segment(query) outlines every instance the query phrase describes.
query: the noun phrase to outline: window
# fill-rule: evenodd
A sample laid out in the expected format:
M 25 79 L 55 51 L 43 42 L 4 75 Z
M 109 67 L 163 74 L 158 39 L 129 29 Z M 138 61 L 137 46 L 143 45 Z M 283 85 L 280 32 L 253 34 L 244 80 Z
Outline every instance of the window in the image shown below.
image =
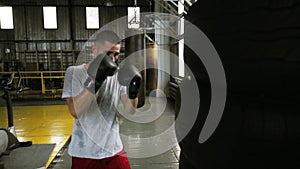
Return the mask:
M 0 28 L 3 29 L 14 29 L 13 18 L 13 14 L 12 7 L 10 6 L 3 6 L 1 7 L 0 8 Z
M 185 75 L 185 70 L 184 65 L 185 67 L 184 60 L 184 39 L 180 39 L 182 40 L 179 40 L 179 47 L 178 51 L 179 55 L 179 76 L 184 77 Z M 179 35 L 184 35 L 184 17 L 181 17 L 179 21 L 178 20 L 179 30 Z M 178 13 L 179 15 L 183 13 L 184 11 L 184 0 L 179 0 L 178 3 Z
M 57 16 L 56 7 L 43 7 L 43 11 L 44 23 L 44 29 L 57 29 Z
M 89 29 L 99 29 L 99 8 L 97 7 L 86 7 L 86 28 Z
M 136 28 L 136 29 L 140 27 L 140 8 L 138 7 L 128 7 L 128 28 Z

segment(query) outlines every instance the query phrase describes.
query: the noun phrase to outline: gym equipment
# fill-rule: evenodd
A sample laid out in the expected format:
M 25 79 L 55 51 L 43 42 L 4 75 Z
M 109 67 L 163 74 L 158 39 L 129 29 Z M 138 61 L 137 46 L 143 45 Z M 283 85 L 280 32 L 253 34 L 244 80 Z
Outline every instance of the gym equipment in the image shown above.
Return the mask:
M 23 90 L 27 90 L 29 88 L 23 88 L 21 87 L 22 79 L 20 72 L 18 72 L 18 81 L 16 87 L 14 87 L 14 83 L 13 83 L 15 75 L 14 73 L 10 75 L 3 75 L 1 78 L 0 88 L 3 89 L 4 93 L 2 97 L 3 98 L 5 99 L 7 108 L 8 118 L 8 127 L 7 129 L 3 128 L 0 127 L 0 157 L 3 155 L 9 155 L 10 151 L 16 148 L 21 147 L 25 147 L 30 146 L 32 145 L 32 141 L 22 142 L 20 142 L 17 138 L 13 121 L 13 112 L 12 108 L 11 91 L 15 91 L 18 93 L 17 94 L 23 91 Z
M 141 72 L 142 78 L 140 86 L 138 93 L 138 103 L 137 107 L 143 107 L 145 103 L 146 97 L 146 69 L 145 65 L 146 53 L 146 39 L 145 34 L 143 31 L 130 29 L 125 31 L 125 49 L 124 53 L 126 59 L 125 60 L 131 64 L 135 65 L 139 70 L 143 70 Z
M 289 15 L 296 9 L 300 9 L 300 3 L 291 3 L 283 0 L 278 3 L 256 3 L 250 0 L 246 0 L 238 5 L 237 1 L 220 1 L 202 0 L 190 7 L 185 19 L 194 23 L 185 25 L 184 43 L 197 42 L 195 37 L 190 31 L 193 24 L 204 33 L 209 38 L 219 55 L 225 70 L 227 85 L 226 105 L 220 122 L 217 128 L 207 141 L 203 143 L 198 140 L 206 122 L 212 102 L 211 86 L 216 84 L 211 83 L 212 76 L 208 73 L 209 67 L 202 62 L 196 52 L 186 45 L 185 50 L 184 62 L 189 67 L 196 78 L 199 89 L 200 99 L 198 115 L 195 124 L 183 140 L 179 142 L 180 150 L 180 169 L 227 169 L 231 168 L 248 169 L 270 169 L 299 168 L 300 120 L 299 112 L 300 92 L 299 88 L 300 80 L 300 64 L 299 60 L 300 50 L 294 50 L 299 48 L 300 39 L 295 37 L 300 37 L 299 25 L 300 15 Z M 202 43 L 194 43 L 199 46 L 199 51 L 210 48 Z M 212 77 L 218 79 L 218 90 L 223 90 L 219 77 Z M 177 133 L 184 127 L 185 123 L 178 124 Z M 184 116 L 188 116 L 189 111 L 182 112 Z M 207 52 L 206 57 L 210 57 L 211 53 Z M 181 111 L 177 108 L 176 112 Z
M 146 75 L 147 83 L 145 83 L 146 92 L 146 96 L 147 94 L 149 97 L 150 92 L 158 89 L 158 72 L 159 74 L 158 65 L 158 45 L 154 42 L 150 43 L 147 43 L 146 46 Z
M 87 70 L 89 77 L 85 82 L 85 85 L 87 89 L 91 92 L 97 91 L 100 87 L 102 83 L 106 78 L 107 76 L 111 76 L 114 75 L 117 70 L 119 73 L 118 76 L 118 81 L 119 81 L 121 85 L 128 86 L 128 90 L 127 92 L 130 99 L 133 99 L 137 97 L 139 90 L 141 84 L 142 76 L 139 71 L 134 65 L 130 64 L 130 63 L 126 65 L 126 63 L 122 62 L 120 67 L 118 71 L 117 66 L 110 57 L 106 54 L 100 54 L 102 55 L 98 55 L 95 59 L 91 61 Z

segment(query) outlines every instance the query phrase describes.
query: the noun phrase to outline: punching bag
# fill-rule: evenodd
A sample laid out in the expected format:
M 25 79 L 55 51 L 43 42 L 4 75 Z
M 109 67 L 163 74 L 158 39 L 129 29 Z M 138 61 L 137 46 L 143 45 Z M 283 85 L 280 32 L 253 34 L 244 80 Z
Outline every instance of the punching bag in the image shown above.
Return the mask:
M 151 93 L 150 92 L 157 89 L 158 81 L 158 59 L 157 44 L 155 43 L 148 43 L 146 46 L 147 50 L 146 51 L 146 69 L 147 67 L 146 76 L 147 81 L 146 86 L 146 94 L 147 96 Z
M 130 29 L 126 31 L 125 48 L 125 56 L 127 64 L 132 64 L 138 68 L 140 70 L 144 70 L 140 72 L 142 76 L 142 80 L 138 95 L 138 107 L 142 107 L 145 103 L 145 76 L 146 78 L 145 71 L 145 36 L 143 32 L 136 30 Z

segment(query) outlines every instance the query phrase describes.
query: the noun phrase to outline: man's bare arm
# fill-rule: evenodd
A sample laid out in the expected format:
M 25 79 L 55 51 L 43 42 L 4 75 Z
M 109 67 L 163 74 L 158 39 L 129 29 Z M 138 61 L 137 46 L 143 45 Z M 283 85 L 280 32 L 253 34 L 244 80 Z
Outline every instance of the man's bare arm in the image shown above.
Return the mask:
M 129 99 L 127 95 L 128 94 L 125 94 L 121 96 L 121 100 L 123 104 L 124 108 L 127 113 L 134 114 L 136 112 L 138 101 L 138 97 L 137 97 L 134 99 Z
M 84 89 L 82 93 L 81 92 L 78 96 L 72 97 L 70 97 L 66 98 L 66 99 L 70 113 L 74 118 L 79 118 L 81 113 L 86 111 L 88 107 L 89 107 L 92 100 L 94 96 L 91 92 L 86 89 Z

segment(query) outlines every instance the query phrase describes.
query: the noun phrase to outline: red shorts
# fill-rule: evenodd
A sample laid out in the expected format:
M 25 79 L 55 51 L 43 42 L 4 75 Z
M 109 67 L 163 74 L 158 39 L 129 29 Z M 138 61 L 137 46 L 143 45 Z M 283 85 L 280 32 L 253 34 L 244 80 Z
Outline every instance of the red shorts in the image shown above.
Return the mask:
M 130 169 L 130 166 L 127 155 L 124 149 L 122 151 L 115 155 L 114 156 L 102 159 L 96 159 L 84 158 L 72 157 L 72 169 Z

